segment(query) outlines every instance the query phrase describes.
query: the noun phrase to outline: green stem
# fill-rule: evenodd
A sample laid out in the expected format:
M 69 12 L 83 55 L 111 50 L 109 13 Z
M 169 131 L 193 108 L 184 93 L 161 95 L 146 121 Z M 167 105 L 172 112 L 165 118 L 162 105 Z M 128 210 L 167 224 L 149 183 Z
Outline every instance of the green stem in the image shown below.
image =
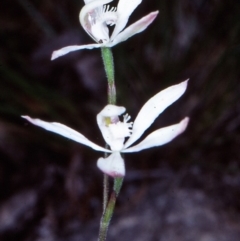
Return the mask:
M 113 191 L 110 197 L 109 201 L 101 219 L 99 237 L 98 241 L 105 241 L 106 239 L 108 227 L 113 214 L 117 198 L 117 197 L 119 193 L 123 182 L 123 178 L 114 178 L 114 184 Z
M 110 198 L 108 202 L 108 196 L 109 182 L 108 177 L 105 173 L 104 175 L 104 179 L 103 202 L 103 213 L 100 224 L 99 237 L 98 241 L 105 241 L 107 236 L 108 227 L 110 223 L 114 210 L 118 194 L 119 194 L 122 185 L 123 179 L 124 178 L 114 178 L 114 182 L 113 189 Z M 114 77 L 114 65 L 112 52 L 110 48 L 102 47 L 104 48 L 101 48 L 102 57 L 107 78 L 108 82 L 108 104 L 116 104 L 116 91 Z M 107 153 L 105 153 L 105 158 L 107 157 Z
M 114 65 L 112 52 L 110 48 L 103 47 L 102 49 L 101 47 L 102 57 L 106 74 L 108 82 L 108 104 L 116 104 L 116 91 L 114 77 Z
M 103 183 L 103 188 L 104 186 L 103 191 L 103 213 L 104 213 L 107 206 L 108 199 L 109 187 L 109 179 L 108 175 L 104 174 Z
M 116 104 L 116 91 L 114 77 L 114 65 L 112 52 L 110 48 L 103 47 L 102 49 L 101 47 L 101 51 L 104 67 L 106 73 L 108 84 L 108 104 Z M 103 186 L 103 212 L 104 212 L 107 206 L 108 196 L 109 186 L 109 182 L 108 177 L 105 173 L 104 175 Z M 105 158 L 107 157 L 107 153 L 105 153 Z

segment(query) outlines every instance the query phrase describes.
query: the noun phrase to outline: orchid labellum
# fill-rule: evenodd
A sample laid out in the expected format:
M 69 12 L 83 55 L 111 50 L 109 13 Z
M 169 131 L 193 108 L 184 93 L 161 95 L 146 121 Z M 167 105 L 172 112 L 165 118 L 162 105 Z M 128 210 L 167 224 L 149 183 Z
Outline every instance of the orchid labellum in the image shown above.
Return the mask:
M 125 175 L 125 168 L 124 161 L 120 153 L 138 152 L 144 149 L 163 145 L 171 141 L 186 129 L 189 119 L 190 118 L 186 117 L 178 123 L 173 125 L 158 129 L 150 134 L 138 144 L 130 146 L 140 138 L 145 131 L 164 110 L 183 95 L 187 87 L 187 81 L 170 87 L 158 93 L 147 101 L 143 106 L 137 116 L 134 122 L 129 122 L 130 118 L 127 114 L 123 116 L 123 121 L 120 121 L 119 116 L 125 112 L 125 108 L 114 105 L 106 105 L 103 109 L 97 116 L 97 123 L 105 141 L 109 146 L 111 150 L 102 147 L 94 143 L 78 132 L 62 124 L 53 122 L 51 123 L 43 121 L 39 119 L 33 119 L 27 116 L 21 116 L 33 124 L 41 127 L 49 131 L 53 132 L 90 147 L 95 150 L 104 152 L 111 153 L 107 158 L 99 158 L 96 165 L 105 173 L 113 177 L 120 177 Z M 125 142 L 125 138 L 129 139 Z
M 61 49 L 53 52 L 51 60 L 53 60 L 70 52 L 83 49 L 88 49 L 104 47 L 112 47 L 119 43 L 124 41 L 136 34 L 141 32 L 145 30 L 153 21 L 156 17 L 159 11 L 152 12 L 147 15 L 131 25 L 124 30 L 130 16 L 135 9 L 141 2 L 143 0 L 119 0 L 117 7 L 111 7 L 107 4 L 114 0 L 84 0 L 85 6 L 81 10 L 79 15 L 79 19 L 81 24 L 84 29 L 89 35 L 96 43 L 93 44 L 68 46 Z M 108 26 L 112 26 L 115 25 L 113 32 L 110 37 Z

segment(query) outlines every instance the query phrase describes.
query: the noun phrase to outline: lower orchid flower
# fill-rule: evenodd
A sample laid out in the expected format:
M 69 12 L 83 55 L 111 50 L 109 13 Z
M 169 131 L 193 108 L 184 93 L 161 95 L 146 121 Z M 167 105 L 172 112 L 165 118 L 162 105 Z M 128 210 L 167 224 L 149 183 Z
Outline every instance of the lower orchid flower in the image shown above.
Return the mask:
M 164 110 L 183 95 L 187 87 L 187 80 L 179 84 L 170 87 L 161 91 L 147 101 L 141 109 L 134 122 L 129 123 L 130 117 L 128 114 L 123 116 L 123 121 L 120 121 L 119 116 L 123 114 L 126 108 L 114 105 L 106 105 L 103 109 L 97 116 L 97 123 L 105 141 L 109 146 L 111 150 L 102 147 L 94 143 L 78 132 L 62 124 L 54 122 L 51 123 L 43 121 L 39 119 L 33 119 L 27 116 L 21 116 L 33 124 L 41 127 L 47 130 L 58 134 L 82 144 L 88 146 L 97 151 L 103 151 L 101 152 L 112 153 L 106 158 L 99 158 L 97 162 L 98 168 L 103 172 L 113 177 L 121 177 L 125 175 L 125 168 L 124 161 L 120 153 L 138 152 L 144 149 L 163 145 L 173 140 L 175 137 L 184 132 L 188 124 L 189 118 L 186 117 L 178 123 L 173 125 L 158 129 L 150 134 L 142 141 L 138 145 L 130 146 L 140 138 L 145 131 Z M 125 138 L 129 138 L 125 143 Z

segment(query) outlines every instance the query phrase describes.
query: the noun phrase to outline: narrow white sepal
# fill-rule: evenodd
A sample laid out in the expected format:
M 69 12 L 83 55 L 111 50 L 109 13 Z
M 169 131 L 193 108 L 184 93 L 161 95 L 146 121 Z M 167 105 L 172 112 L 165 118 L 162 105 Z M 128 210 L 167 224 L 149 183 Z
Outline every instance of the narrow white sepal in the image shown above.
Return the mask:
M 157 16 L 159 11 L 154 11 L 156 12 L 152 12 L 142 18 L 125 29 L 120 33 L 113 38 L 113 34 L 111 37 L 111 39 L 110 43 L 107 44 L 108 47 L 111 47 L 116 45 L 121 42 L 126 41 L 126 40 L 134 35 L 143 31 L 152 23 Z
M 137 140 L 138 140 L 145 131 L 164 110 L 174 102 L 182 96 L 186 89 L 188 80 L 185 81 L 179 84 L 169 87 L 158 93 L 147 101 L 141 109 L 137 116 L 135 121 L 134 122 L 132 130 L 133 132 L 132 134 L 126 143 L 125 142 L 124 149 L 128 147 Z
M 143 141 L 138 144 L 127 149 L 125 149 L 121 152 L 127 153 L 128 152 L 137 152 L 142 150 L 145 149 L 157 146 L 160 146 L 165 144 L 171 141 L 183 132 L 184 132 L 188 124 L 189 120 L 188 116 L 187 118 L 186 116 L 182 121 L 177 124 L 162 128 L 155 131 L 148 135 Z
M 111 36 L 111 39 L 114 39 L 125 27 L 131 14 L 142 1 L 143 0 L 119 0 L 119 2 L 117 8 L 118 19 L 115 26 L 114 30 Z
M 53 60 L 69 53 L 70 52 L 71 52 L 83 49 L 90 49 L 103 47 L 103 44 L 88 44 L 86 45 L 78 45 L 68 46 L 55 51 L 53 51 L 51 58 L 51 60 Z
M 125 166 L 124 161 L 119 152 L 113 152 L 111 155 L 106 158 L 99 158 L 97 162 L 97 165 L 100 170 L 104 173 L 115 178 L 116 177 L 121 177 L 125 176 Z
M 47 130 L 58 134 L 65 137 L 82 144 L 88 146 L 97 151 L 107 152 L 110 153 L 111 151 L 102 147 L 101 147 L 87 139 L 85 136 L 78 132 L 62 124 L 54 122 L 46 122 L 39 119 L 32 119 L 31 117 L 27 116 L 22 116 L 22 117 L 30 122 L 35 125 L 43 128 Z

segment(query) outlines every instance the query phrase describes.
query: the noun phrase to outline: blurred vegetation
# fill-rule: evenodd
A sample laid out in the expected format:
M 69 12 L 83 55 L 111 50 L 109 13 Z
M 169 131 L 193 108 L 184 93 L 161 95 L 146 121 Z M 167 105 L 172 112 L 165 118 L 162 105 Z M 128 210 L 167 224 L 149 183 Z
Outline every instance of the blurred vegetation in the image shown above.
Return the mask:
M 4 204 L 25 191 L 33 190 L 36 200 L 32 212 L 22 219 L 18 216 L 0 229 L 0 240 L 36 240 L 32 232 L 46 213 L 57 217 L 58 222 L 55 226 L 62 228 L 72 217 L 87 220 L 101 213 L 101 184 L 102 176 L 96 167 L 96 160 L 101 154 L 29 124 L 20 118 L 21 114 L 65 124 L 81 132 L 94 142 L 104 145 L 101 135 L 96 125 L 95 116 L 105 106 L 107 101 L 105 76 L 101 62 L 100 49 L 75 52 L 51 62 L 50 58 L 52 51 L 67 45 L 93 43 L 81 27 L 78 21 L 79 10 L 83 5 L 83 1 L 12 0 L 0 2 L 1 35 L 0 42 L 0 179 L 1 191 L 0 202 Z M 240 87 L 240 2 L 235 0 L 226 1 L 214 0 L 164 0 L 158 1 L 148 0 L 141 3 L 130 19 L 130 24 L 149 12 L 160 9 L 159 16 L 146 31 L 113 48 L 115 60 L 117 96 L 119 105 L 125 105 L 133 120 L 143 104 L 157 92 L 166 87 L 190 78 L 189 87 L 185 95 L 160 116 L 149 131 L 178 121 L 187 115 L 192 120 L 186 132 L 171 143 L 163 147 L 144 151 L 140 153 L 125 155 L 128 179 L 135 170 L 150 175 L 152 170 L 159 170 L 166 168 L 176 171 L 195 168 L 202 178 L 194 182 L 189 179 L 183 179 L 182 185 L 201 188 L 222 198 L 239 211 L 240 206 L 236 198 L 240 193 L 239 189 L 240 183 L 232 185 L 232 189 L 222 180 L 225 175 L 240 176 L 240 103 L 239 99 Z M 219 185 L 212 187 L 209 183 L 213 180 Z M 145 182 L 148 176 L 144 175 L 140 183 Z M 12 209 L 8 215 L 17 215 Z M 48 213 L 50 206 L 53 213 Z

